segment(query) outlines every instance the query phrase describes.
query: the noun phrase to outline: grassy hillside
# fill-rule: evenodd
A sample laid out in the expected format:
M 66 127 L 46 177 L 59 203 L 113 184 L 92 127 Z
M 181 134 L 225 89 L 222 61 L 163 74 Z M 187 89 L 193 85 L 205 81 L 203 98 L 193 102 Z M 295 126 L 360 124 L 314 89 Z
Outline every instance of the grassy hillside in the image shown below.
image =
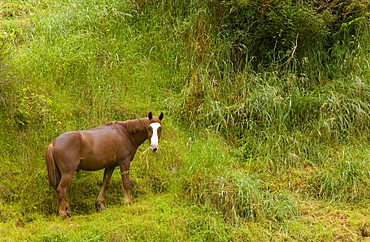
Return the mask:
M 332 2 L 312 1 L 312 5 L 282 0 L 281 6 L 274 1 L 263 11 L 264 0 L 252 4 L 248 1 L 132 1 L 8 0 L 0 4 L 0 157 L 0 240 L 7 241 L 33 240 L 38 241 L 253 241 L 354 241 L 370 240 L 370 158 L 368 153 L 370 121 L 370 58 L 368 1 L 344 1 L 340 8 Z M 124 205 L 121 179 L 117 170 L 113 175 L 106 197 L 107 211 L 96 213 L 94 204 L 100 188 L 103 172 L 80 172 L 75 175 L 67 195 L 74 216 L 69 220 L 58 219 L 56 194 L 48 184 L 43 154 L 45 147 L 60 134 L 67 131 L 91 128 L 112 120 L 125 120 L 146 116 L 149 111 L 165 114 L 163 135 L 158 153 L 149 152 L 147 143 L 140 147 L 131 167 L 133 206 Z

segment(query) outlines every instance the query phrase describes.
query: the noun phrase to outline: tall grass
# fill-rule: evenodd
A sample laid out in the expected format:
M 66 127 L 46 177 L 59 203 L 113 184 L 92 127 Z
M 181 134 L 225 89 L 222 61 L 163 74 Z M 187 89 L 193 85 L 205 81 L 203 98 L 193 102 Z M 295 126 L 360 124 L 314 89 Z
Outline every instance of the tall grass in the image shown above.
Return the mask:
M 313 173 L 311 178 L 312 180 L 310 187 L 311 193 L 320 198 L 330 201 L 335 201 L 356 202 L 369 198 L 368 193 L 369 182 L 368 157 L 367 153 L 362 151 L 358 151 L 355 156 L 348 152 L 347 149 L 343 149 L 341 154 L 333 157 L 331 162 L 321 168 L 319 168 Z
M 325 45 L 310 46 L 310 50 L 296 55 L 292 49 L 272 54 L 291 58 L 277 60 L 269 66 L 256 66 L 255 57 L 248 55 L 249 46 L 236 43 L 227 38 L 223 29 L 225 6 L 214 1 L 134 1 L 124 2 L 115 0 L 38 2 L 41 6 L 30 7 L 34 1 L 12 1 L 14 10 L 25 4 L 24 22 L 20 23 L 18 17 L 7 17 L 6 36 L 0 36 L 9 55 L 2 60 L 8 67 L 0 73 L 1 96 L 0 165 L 0 219 L 7 234 L 18 220 L 25 222 L 27 227 L 15 229 L 29 231 L 28 235 L 11 233 L 15 238 L 35 240 L 152 240 L 156 239 L 205 241 L 216 238 L 220 241 L 236 240 L 311 239 L 308 233 L 294 231 L 309 226 L 317 241 L 334 239 L 335 228 L 322 232 L 328 221 L 318 221 L 307 215 L 306 210 L 321 213 L 323 206 L 339 203 L 345 207 L 368 203 L 369 172 L 366 149 L 369 126 L 369 78 L 368 31 L 366 23 L 361 31 L 348 35 L 346 31 L 340 33 L 330 52 L 326 52 Z M 133 207 L 123 206 L 122 180 L 118 172 L 114 173 L 107 195 L 107 213 L 96 213 L 94 205 L 103 175 L 102 171 L 76 173 L 67 195 L 77 222 L 67 226 L 53 219 L 57 213 L 57 201 L 53 189 L 48 188 L 43 158 L 44 147 L 63 132 L 94 127 L 110 120 L 125 120 L 144 116 L 149 111 L 165 113 L 164 130 L 158 154 L 148 152 L 146 142 L 138 151 L 131 167 L 132 192 L 134 203 Z M 359 239 L 362 235 L 352 224 L 353 238 Z M 359 212 L 355 217 L 360 224 L 363 215 Z M 108 224 L 105 229 L 100 226 L 102 220 Z
M 192 137 L 187 144 L 189 151 L 184 157 L 185 163 L 180 171 L 182 178 L 180 181 L 181 187 L 181 191 L 186 196 L 200 204 L 204 204 L 214 208 L 222 215 L 226 222 L 234 224 L 246 219 L 253 221 L 261 221 L 265 219 L 280 221 L 292 218 L 298 215 L 297 207 L 290 198 L 289 194 L 283 191 L 273 192 L 269 189 L 267 182 L 262 180 L 254 174 L 241 170 L 234 170 L 238 166 L 236 160 L 230 160 L 226 154 L 227 145 L 220 136 L 211 137 L 207 135 L 207 141 L 202 138 Z

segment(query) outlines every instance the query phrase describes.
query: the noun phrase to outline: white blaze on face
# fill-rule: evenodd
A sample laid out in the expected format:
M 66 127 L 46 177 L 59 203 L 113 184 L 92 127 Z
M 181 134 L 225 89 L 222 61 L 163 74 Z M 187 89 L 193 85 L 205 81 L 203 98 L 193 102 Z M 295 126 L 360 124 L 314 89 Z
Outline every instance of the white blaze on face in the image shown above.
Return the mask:
M 151 123 L 150 125 L 152 128 L 152 133 L 153 131 L 152 136 L 150 142 L 151 142 L 150 147 L 151 150 L 153 151 L 157 151 L 158 147 L 158 139 L 159 141 L 158 134 L 158 128 L 162 127 L 160 123 Z

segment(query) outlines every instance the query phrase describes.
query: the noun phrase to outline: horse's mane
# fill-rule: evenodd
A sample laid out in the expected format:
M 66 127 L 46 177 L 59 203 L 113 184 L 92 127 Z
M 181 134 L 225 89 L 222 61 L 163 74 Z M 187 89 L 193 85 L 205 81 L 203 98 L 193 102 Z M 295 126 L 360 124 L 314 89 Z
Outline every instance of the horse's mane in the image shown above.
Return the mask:
M 140 131 L 145 130 L 148 126 L 149 119 L 147 118 L 136 118 L 138 119 L 128 120 L 121 123 L 126 127 L 126 128 L 129 133 L 134 133 Z
M 101 126 L 113 126 L 119 121 L 110 121 L 106 123 Z
M 104 124 L 104 126 L 114 126 L 115 124 L 119 124 L 125 126 L 125 127 L 129 133 L 135 133 L 139 131 L 146 130 L 149 124 L 149 120 L 146 116 L 146 118 L 140 118 L 124 121 L 111 121 L 107 123 Z M 157 116 L 153 116 L 153 120 L 157 121 L 155 122 L 160 122 L 160 121 Z

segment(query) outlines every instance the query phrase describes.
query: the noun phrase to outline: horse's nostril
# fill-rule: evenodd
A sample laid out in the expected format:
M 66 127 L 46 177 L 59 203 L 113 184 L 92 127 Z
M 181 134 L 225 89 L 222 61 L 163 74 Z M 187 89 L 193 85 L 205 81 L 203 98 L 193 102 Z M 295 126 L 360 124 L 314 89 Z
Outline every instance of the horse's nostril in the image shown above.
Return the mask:
M 158 149 L 159 148 L 154 148 L 153 150 L 155 153 Z

